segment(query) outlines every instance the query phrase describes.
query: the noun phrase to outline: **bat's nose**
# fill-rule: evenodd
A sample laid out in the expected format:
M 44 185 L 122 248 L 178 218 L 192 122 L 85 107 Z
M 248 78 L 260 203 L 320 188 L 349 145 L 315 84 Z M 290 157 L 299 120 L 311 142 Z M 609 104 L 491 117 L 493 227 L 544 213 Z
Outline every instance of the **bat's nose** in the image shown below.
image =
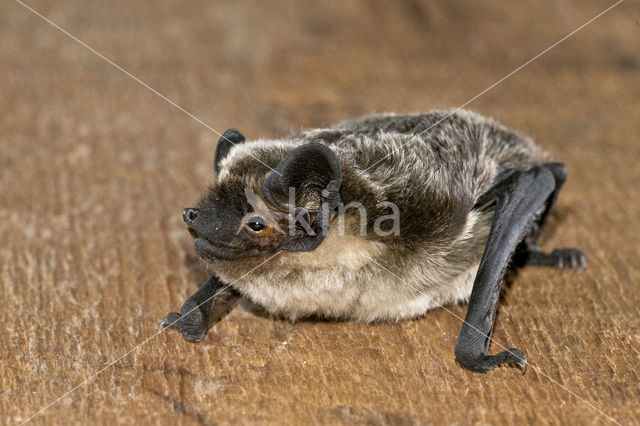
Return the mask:
M 198 216 L 199 210 L 195 208 L 186 208 L 185 210 L 184 208 L 182 215 L 183 215 L 183 219 L 186 224 L 189 225 L 193 224 L 196 220 Z

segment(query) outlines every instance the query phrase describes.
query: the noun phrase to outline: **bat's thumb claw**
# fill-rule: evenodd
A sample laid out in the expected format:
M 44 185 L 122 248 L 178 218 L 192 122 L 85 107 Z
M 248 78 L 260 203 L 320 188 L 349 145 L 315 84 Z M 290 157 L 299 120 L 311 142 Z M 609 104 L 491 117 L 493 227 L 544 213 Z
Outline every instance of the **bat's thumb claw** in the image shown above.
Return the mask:
M 163 329 L 167 327 L 175 326 L 176 323 L 181 319 L 181 315 L 179 313 L 175 312 L 171 312 L 160 322 L 159 327 L 159 332 L 162 332 Z
M 521 369 L 521 373 L 523 376 L 526 372 L 528 363 L 527 363 L 526 359 L 517 364 L 520 368 Z

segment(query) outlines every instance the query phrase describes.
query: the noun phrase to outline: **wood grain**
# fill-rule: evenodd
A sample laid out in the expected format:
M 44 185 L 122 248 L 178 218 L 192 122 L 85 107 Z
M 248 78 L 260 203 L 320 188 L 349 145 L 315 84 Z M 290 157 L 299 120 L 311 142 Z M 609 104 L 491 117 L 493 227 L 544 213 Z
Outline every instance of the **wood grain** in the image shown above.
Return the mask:
M 180 211 L 194 202 L 213 175 L 211 161 L 218 136 L 143 87 L 17 3 L 6 0 L 0 14 L 0 316 L 0 421 L 9 425 L 25 420 L 91 376 L 90 380 L 32 419 L 33 424 L 149 423 L 166 424 L 292 423 L 369 424 L 482 423 L 605 424 L 608 416 L 624 424 L 640 423 L 640 304 L 640 185 L 639 6 L 627 1 L 468 106 L 531 135 L 557 159 L 568 164 L 570 175 L 543 247 L 577 246 L 587 254 L 590 267 L 582 274 L 532 268 L 521 271 L 504 293 L 493 340 L 525 350 L 533 366 L 523 377 L 515 369 L 501 368 L 487 375 L 469 373 L 454 363 L 453 349 L 461 321 L 442 308 L 412 322 L 373 325 L 308 321 L 293 324 L 261 316 L 246 306 L 238 307 L 199 344 L 186 343 L 177 332 L 154 336 L 159 320 L 191 294 L 206 276 L 181 222 Z M 250 138 L 283 136 L 302 127 L 325 125 L 375 111 L 412 112 L 460 105 L 613 3 L 606 1 L 511 2 L 355 1 L 102 2 L 32 0 L 28 4 L 219 131 L 236 126 Z M 97 375 L 93 375 L 147 339 L 145 343 Z M 452 306 L 450 312 L 464 317 L 466 306 Z

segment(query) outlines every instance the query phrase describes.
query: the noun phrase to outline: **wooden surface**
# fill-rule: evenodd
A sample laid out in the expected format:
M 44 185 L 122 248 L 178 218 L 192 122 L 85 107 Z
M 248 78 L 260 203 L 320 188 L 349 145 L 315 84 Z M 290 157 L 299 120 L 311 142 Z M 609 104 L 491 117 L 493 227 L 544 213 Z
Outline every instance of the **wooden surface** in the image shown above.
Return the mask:
M 543 247 L 577 246 L 587 254 L 590 267 L 582 274 L 532 268 L 521 271 L 503 295 L 493 340 L 525 351 L 533 367 L 522 377 L 515 369 L 501 368 L 487 375 L 467 372 L 454 363 L 453 350 L 461 321 L 443 309 L 406 323 L 369 325 L 327 322 L 288 323 L 261 316 L 244 307 L 238 307 L 199 344 L 186 343 L 176 331 L 155 336 L 159 319 L 177 308 L 207 275 L 195 255 L 180 216 L 182 208 L 193 204 L 212 176 L 211 161 L 218 136 L 12 0 L 2 0 L 0 22 L 0 422 L 11 424 L 25 420 L 82 382 L 91 379 L 32 419 L 33 424 L 152 423 L 164 424 L 293 423 L 400 424 L 449 423 L 609 423 L 607 416 L 627 425 L 640 422 L 640 248 L 640 56 L 640 7 L 628 0 L 468 106 L 533 136 L 545 150 L 569 166 L 570 175 Z M 250 138 L 282 136 L 302 127 L 325 125 L 376 111 L 408 112 L 459 106 L 609 6 L 613 1 L 433 2 L 410 1 L 296 2 L 117 1 L 101 2 L 32 0 L 28 4 L 219 131 L 236 126 Z M 466 306 L 452 306 L 450 311 L 463 317 Z

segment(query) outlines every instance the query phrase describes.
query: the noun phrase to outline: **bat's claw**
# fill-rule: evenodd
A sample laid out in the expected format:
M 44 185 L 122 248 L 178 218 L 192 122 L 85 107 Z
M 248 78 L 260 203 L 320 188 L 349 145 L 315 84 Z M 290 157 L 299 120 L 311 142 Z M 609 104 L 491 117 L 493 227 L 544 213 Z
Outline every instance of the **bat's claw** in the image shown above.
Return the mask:
M 527 366 L 527 362 L 526 355 L 521 351 L 515 348 L 512 348 L 492 356 L 488 356 L 489 360 L 489 364 L 493 365 L 493 367 L 504 364 L 517 367 L 521 370 L 522 374 L 525 374 Z
M 573 248 L 560 248 L 552 251 L 549 255 L 553 258 L 555 262 L 555 266 L 559 269 L 576 269 L 581 270 L 587 267 L 587 261 L 586 257 L 580 250 Z
M 164 328 L 169 327 L 177 329 L 181 331 L 185 340 L 192 342 L 199 342 L 203 340 L 208 329 L 204 323 L 202 314 L 199 310 L 195 309 L 188 312 L 184 315 L 174 312 L 169 313 L 159 324 L 159 331 L 162 331 Z
M 529 252 L 526 264 L 530 265 L 545 266 L 551 266 L 560 269 L 566 269 L 581 270 L 587 267 L 587 260 L 585 255 L 580 250 L 573 248 L 558 248 L 549 253 L 545 253 L 536 249 Z
M 517 352 L 517 361 L 514 362 L 513 365 L 518 367 L 521 371 L 522 376 L 526 373 L 528 363 L 526 357 L 526 355 L 520 351 L 516 349 L 511 349 L 508 351 L 515 351 L 516 354 Z
M 175 312 L 171 312 L 160 322 L 158 331 L 161 332 L 164 328 L 169 327 L 175 327 L 175 324 L 180 320 L 181 316 L 179 313 Z
M 505 364 L 512 366 L 517 366 L 521 371 L 523 375 L 526 371 L 527 367 L 527 361 L 526 356 L 522 351 L 512 348 L 495 355 L 490 355 L 486 354 L 470 357 L 463 356 L 463 353 L 456 353 L 456 359 L 466 368 L 478 372 L 488 372 L 497 366 Z

